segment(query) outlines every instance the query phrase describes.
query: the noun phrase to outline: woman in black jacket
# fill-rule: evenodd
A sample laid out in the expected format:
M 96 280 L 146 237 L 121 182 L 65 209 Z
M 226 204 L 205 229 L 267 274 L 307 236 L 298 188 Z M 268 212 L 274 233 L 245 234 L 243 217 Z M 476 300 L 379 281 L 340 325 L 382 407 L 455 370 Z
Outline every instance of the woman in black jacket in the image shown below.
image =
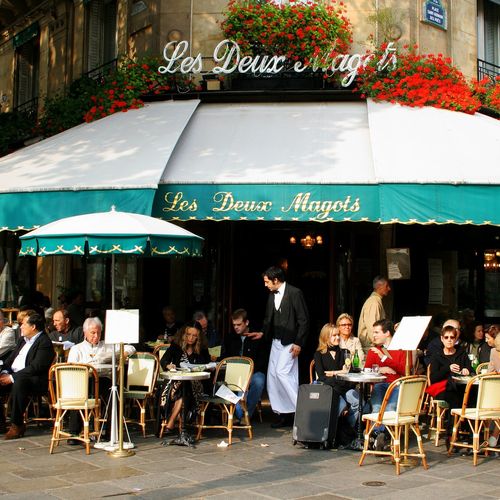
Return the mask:
M 179 369 L 182 363 L 199 364 L 206 364 L 210 363 L 210 356 L 208 350 L 201 347 L 201 328 L 198 322 L 191 322 L 183 326 L 176 334 L 174 341 L 165 353 L 161 360 L 161 365 L 164 370 Z M 174 433 L 175 422 L 180 413 L 183 404 L 181 384 L 188 382 L 174 381 L 170 381 L 165 386 L 162 392 L 160 401 L 161 413 L 167 420 L 166 434 Z M 183 401 L 188 409 L 187 414 L 191 416 L 190 421 L 198 410 L 200 396 L 203 394 L 203 382 L 194 380 L 189 383 L 191 391 L 188 391 L 188 401 Z
M 436 394 L 434 398 L 440 400 L 445 400 L 449 405 L 450 409 L 462 407 L 465 385 L 456 384 L 452 379 L 452 375 L 469 375 L 472 371 L 471 363 L 465 349 L 455 346 L 456 336 L 456 332 L 454 326 L 446 326 L 442 329 L 441 336 L 441 340 L 443 344 L 443 349 L 435 352 L 431 358 L 430 369 L 430 380 L 431 384 L 435 384 L 446 381 L 443 391 Z M 453 417 L 450 415 L 448 419 L 447 428 L 447 447 L 451 436 L 453 425 Z
M 315 370 L 319 381 L 329 385 L 333 388 L 334 408 L 338 407 L 337 416 L 344 415 L 349 426 L 354 429 L 358 418 L 359 400 L 359 396 L 351 383 L 337 379 L 336 373 L 347 373 L 349 369 L 345 362 L 348 355 L 345 350 L 339 348 L 340 336 L 338 328 L 333 324 L 327 323 L 322 327 L 319 338 L 319 344 L 314 356 L 315 366 Z

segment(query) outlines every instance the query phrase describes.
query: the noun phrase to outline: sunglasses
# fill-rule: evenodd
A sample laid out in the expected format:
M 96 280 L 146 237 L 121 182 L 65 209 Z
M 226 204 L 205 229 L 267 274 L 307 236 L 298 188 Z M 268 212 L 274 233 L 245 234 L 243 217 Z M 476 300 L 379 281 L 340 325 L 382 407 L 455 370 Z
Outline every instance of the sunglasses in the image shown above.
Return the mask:
M 351 327 L 354 325 L 350 324 L 339 324 L 339 327 Z
M 455 340 L 456 337 L 454 336 L 444 336 L 443 339 L 448 340 Z

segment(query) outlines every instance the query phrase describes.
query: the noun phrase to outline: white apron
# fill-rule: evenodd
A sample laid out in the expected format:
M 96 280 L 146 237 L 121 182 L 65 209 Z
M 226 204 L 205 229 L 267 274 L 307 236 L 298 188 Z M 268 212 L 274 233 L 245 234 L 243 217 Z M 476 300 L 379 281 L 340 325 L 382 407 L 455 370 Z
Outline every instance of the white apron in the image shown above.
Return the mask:
M 273 339 L 269 361 L 267 377 L 267 390 L 273 411 L 279 413 L 295 413 L 299 383 L 298 372 L 298 357 L 293 358 L 290 352 L 291 344 L 284 347 L 279 339 Z

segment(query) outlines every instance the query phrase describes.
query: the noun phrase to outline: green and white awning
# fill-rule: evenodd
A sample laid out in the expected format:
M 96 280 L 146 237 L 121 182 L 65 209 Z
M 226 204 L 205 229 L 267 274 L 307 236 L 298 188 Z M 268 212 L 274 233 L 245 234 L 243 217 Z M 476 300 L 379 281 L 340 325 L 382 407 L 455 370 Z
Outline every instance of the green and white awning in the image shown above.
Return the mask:
M 22 246 L 20 255 L 42 256 L 61 255 L 92 255 L 115 254 L 130 254 L 150 256 L 201 256 L 203 239 L 176 225 L 148 216 L 132 213 L 120 212 L 113 210 L 100 213 L 93 213 L 66 218 L 55 221 L 30 232 L 20 238 Z
M 432 108 L 414 108 L 369 102 L 203 104 L 196 111 L 178 143 L 164 173 L 154 201 L 153 215 L 170 220 L 352 221 L 413 224 L 500 224 L 500 212 L 496 209 L 500 195 L 500 121 L 478 114 L 474 116 Z
M 30 229 L 64 217 L 89 213 L 109 211 L 113 204 L 120 211 L 151 215 L 152 205 L 158 183 L 178 139 L 199 103 L 198 99 L 186 101 L 154 103 L 143 108 L 113 115 L 89 124 L 83 124 L 20 150 L 0 159 L 0 230 Z

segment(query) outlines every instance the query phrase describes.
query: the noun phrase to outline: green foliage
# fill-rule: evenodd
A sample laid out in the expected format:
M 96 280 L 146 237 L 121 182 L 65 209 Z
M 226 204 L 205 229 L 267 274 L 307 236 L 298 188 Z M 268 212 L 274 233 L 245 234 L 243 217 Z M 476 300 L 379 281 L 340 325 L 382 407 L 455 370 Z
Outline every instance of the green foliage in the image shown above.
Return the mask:
M 25 140 L 33 136 L 35 124 L 35 120 L 28 114 L 16 112 L 8 112 L 6 113 L 0 113 L 0 155 L 4 155 L 22 146 Z

